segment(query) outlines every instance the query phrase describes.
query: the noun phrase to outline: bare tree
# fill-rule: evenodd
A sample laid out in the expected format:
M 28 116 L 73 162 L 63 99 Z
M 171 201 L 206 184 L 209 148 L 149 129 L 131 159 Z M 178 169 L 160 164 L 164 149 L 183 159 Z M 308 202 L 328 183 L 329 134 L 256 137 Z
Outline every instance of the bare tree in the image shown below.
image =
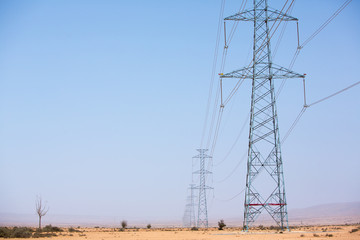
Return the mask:
M 226 225 L 223 219 L 221 219 L 218 223 L 219 229 L 218 227 L 219 230 L 223 230 L 223 229 Z
M 49 209 L 46 205 L 47 204 L 43 204 L 42 199 L 41 197 L 37 196 L 36 201 L 36 213 L 38 214 L 39 218 L 39 229 L 41 229 L 41 219 L 44 215 L 45 216 Z

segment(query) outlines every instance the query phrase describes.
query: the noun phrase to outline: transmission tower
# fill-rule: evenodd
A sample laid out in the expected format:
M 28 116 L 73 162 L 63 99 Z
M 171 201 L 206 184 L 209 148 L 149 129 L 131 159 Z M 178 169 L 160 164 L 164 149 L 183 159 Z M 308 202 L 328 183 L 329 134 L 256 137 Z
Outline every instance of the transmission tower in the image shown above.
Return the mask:
M 209 150 L 207 149 L 198 149 L 196 150 L 200 153 L 197 155 L 193 157 L 195 158 L 199 158 L 200 162 L 200 166 L 199 170 L 194 172 L 194 174 L 199 174 L 199 185 L 194 188 L 199 190 L 198 205 L 198 212 L 197 227 L 201 228 L 202 227 L 207 228 L 208 226 L 208 216 L 207 209 L 206 190 L 208 189 L 212 189 L 212 187 L 207 186 L 206 183 L 206 176 L 211 173 L 210 171 L 206 170 L 206 165 L 205 163 L 206 159 L 211 159 L 212 157 L 205 154 L 205 152 Z
M 183 226 L 186 227 L 194 227 L 196 226 L 195 217 L 195 196 L 194 192 L 195 188 L 195 184 L 190 184 L 189 188 L 190 192 L 189 196 L 187 197 L 187 201 L 183 218 Z
M 279 11 L 268 8 L 268 0 L 253 0 L 253 9 L 247 10 L 225 18 L 225 20 L 240 21 L 252 21 L 254 26 L 253 53 L 252 63 L 249 66 L 220 76 L 220 78 L 229 78 L 252 79 L 252 85 L 251 108 L 248 155 L 246 185 L 244 208 L 244 220 L 243 224 L 244 230 L 248 230 L 258 217 L 264 210 L 269 213 L 278 226 L 283 229 L 288 227 L 288 219 L 283 170 L 277 113 L 276 106 L 274 86 L 274 79 L 304 78 L 305 76 L 292 71 L 272 63 L 271 56 L 270 39 L 272 35 L 269 30 L 269 24 L 278 21 L 297 21 L 297 19 Z

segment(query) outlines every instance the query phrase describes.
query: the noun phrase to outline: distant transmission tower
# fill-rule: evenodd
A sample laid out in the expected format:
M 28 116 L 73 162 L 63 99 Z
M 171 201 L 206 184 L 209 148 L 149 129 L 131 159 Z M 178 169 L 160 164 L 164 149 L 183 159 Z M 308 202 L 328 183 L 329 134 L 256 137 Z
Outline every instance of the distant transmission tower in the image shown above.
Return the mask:
M 251 109 L 249 141 L 245 197 L 244 208 L 244 220 L 243 224 L 244 230 L 248 230 L 258 217 L 264 210 L 269 213 L 280 228 L 288 228 L 288 218 L 287 209 L 281 152 L 278 121 L 275 98 L 274 85 L 274 79 L 300 78 L 304 78 L 305 76 L 279 66 L 272 63 L 271 57 L 270 42 L 271 35 L 269 29 L 269 23 L 279 21 L 297 21 L 297 19 L 277 10 L 273 10 L 268 8 L 267 0 L 253 0 L 253 9 L 244 11 L 228 17 L 224 20 L 243 21 L 252 21 L 254 25 L 253 54 L 252 64 L 247 67 L 219 76 L 222 78 L 229 78 L 252 79 L 252 86 Z
M 199 170 L 194 172 L 194 174 L 199 174 L 199 185 L 195 187 L 195 188 L 199 190 L 198 204 L 198 212 L 197 227 L 202 228 L 207 228 L 208 226 L 208 216 L 207 209 L 206 190 L 208 189 L 212 189 L 212 187 L 206 185 L 206 175 L 211 174 L 211 172 L 205 169 L 205 160 L 208 159 L 212 158 L 212 157 L 205 154 L 205 152 L 209 150 L 207 149 L 198 149 L 196 150 L 200 153 L 197 155 L 193 157 L 195 158 L 199 158 L 200 162 L 200 168 Z
M 183 218 L 183 226 L 186 227 L 194 227 L 196 226 L 195 217 L 195 196 L 194 192 L 195 188 L 195 184 L 190 184 L 189 191 L 190 189 L 190 193 L 188 197 L 187 196 L 187 201 Z

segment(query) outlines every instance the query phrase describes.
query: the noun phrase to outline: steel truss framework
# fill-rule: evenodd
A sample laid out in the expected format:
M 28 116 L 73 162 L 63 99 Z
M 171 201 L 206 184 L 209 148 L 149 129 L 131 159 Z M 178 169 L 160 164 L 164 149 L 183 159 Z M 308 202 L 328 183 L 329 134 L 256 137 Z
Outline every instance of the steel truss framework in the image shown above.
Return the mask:
M 198 158 L 200 161 L 200 168 L 199 170 L 194 172 L 194 174 L 199 174 L 199 185 L 194 188 L 199 190 L 198 205 L 198 212 L 197 227 L 200 228 L 207 228 L 208 226 L 208 216 L 207 209 L 206 190 L 208 189 L 212 189 L 212 187 L 206 185 L 206 175 L 211 174 L 211 172 L 207 170 L 206 169 L 205 163 L 206 159 L 211 159 L 212 157 L 205 154 L 205 152 L 209 150 L 207 149 L 198 149 L 196 150 L 200 153 L 192 158 Z
M 244 220 L 243 224 L 244 230 L 248 230 L 251 225 L 255 222 L 257 218 L 264 210 L 269 213 L 278 226 L 283 229 L 288 227 L 287 203 L 286 202 L 282 160 L 277 113 L 273 79 L 304 78 L 305 76 L 279 66 L 272 63 L 268 22 L 277 20 L 286 21 L 297 21 L 297 19 L 282 13 L 276 10 L 272 10 L 268 8 L 267 0 L 253 0 L 254 9 L 238 13 L 232 16 L 225 18 L 225 20 L 242 21 L 251 21 L 254 23 L 253 56 L 252 66 L 231 72 L 220 76 L 222 78 L 229 78 L 252 79 L 251 113 L 250 120 L 249 142 L 245 196 L 244 209 Z M 255 179 L 264 174 L 272 184 L 266 195 L 262 191 L 258 191 L 255 187 L 261 186 L 264 182 L 257 186 Z
M 186 227 L 194 227 L 196 226 L 195 215 L 195 197 L 194 192 L 195 188 L 195 184 L 190 184 L 189 188 L 190 192 L 190 194 L 187 198 L 187 202 L 185 208 L 185 210 L 183 218 L 183 226 Z

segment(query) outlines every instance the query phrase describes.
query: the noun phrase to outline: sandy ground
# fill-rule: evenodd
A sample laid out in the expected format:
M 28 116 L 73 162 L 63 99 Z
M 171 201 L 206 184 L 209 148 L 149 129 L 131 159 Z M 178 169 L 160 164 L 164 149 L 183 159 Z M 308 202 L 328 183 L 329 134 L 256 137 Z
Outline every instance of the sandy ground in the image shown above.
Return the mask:
M 71 233 L 66 230 L 62 233 L 58 233 L 56 237 L 46 238 L 40 238 L 44 239 L 86 240 L 94 239 L 105 240 L 119 239 L 130 240 L 163 240 L 167 239 L 182 240 L 202 240 L 207 239 L 211 240 L 246 239 L 267 239 L 271 240 L 286 239 L 302 239 L 306 240 L 311 239 L 344 239 L 351 240 L 360 239 L 360 225 L 352 225 L 350 226 L 328 226 L 300 227 L 294 228 L 289 232 L 286 231 L 282 233 L 274 230 L 254 230 L 247 232 L 243 232 L 239 229 L 232 228 L 221 231 L 214 229 L 194 231 L 187 229 L 127 229 L 124 231 L 119 231 L 118 229 L 102 228 L 85 228 L 77 229 L 81 232 L 75 232 Z M 357 232 L 349 233 L 353 229 L 358 229 Z

